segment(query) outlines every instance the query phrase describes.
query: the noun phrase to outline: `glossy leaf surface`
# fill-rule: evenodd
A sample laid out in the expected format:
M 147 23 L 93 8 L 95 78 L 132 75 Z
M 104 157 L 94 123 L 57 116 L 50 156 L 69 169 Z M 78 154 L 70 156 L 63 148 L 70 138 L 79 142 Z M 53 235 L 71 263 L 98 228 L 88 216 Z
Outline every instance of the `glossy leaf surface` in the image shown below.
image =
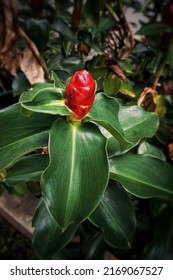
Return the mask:
M 123 152 L 127 152 L 130 149 L 138 144 L 141 139 L 145 138 L 149 138 L 155 135 L 156 132 L 158 128 L 159 122 L 159 120 L 157 114 L 148 112 L 146 111 L 142 108 L 138 106 L 120 106 L 119 115 L 119 121 L 124 133 L 124 137 L 130 142 L 129 145 L 124 148 Z M 109 155 L 117 155 L 121 153 L 120 146 L 118 142 L 115 138 L 110 138 L 108 142 L 108 151 Z
M 26 109 L 30 111 L 41 113 L 46 113 L 56 115 L 68 115 L 69 111 L 64 102 L 65 102 L 63 95 L 63 89 L 59 87 L 55 87 L 55 83 L 56 83 L 57 85 L 58 81 L 57 78 L 54 82 L 54 84 L 47 84 L 49 83 L 41 84 L 36 84 L 30 91 L 26 92 L 23 93 L 20 99 L 21 105 Z M 59 82 L 59 86 L 61 86 L 62 82 Z
M 48 155 L 38 154 L 34 154 L 32 155 L 26 156 L 21 159 L 12 166 L 8 171 L 5 181 L 8 185 L 14 185 L 21 182 L 25 182 L 31 180 L 38 180 L 39 182 L 41 174 L 47 166 L 49 162 L 49 160 Z
M 173 199 L 173 187 L 172 183 L 173 177 L 173 167 L 166 162 L 162 160 L 157 159 L 150 156 L 142 155 L 136 155 L 128 154 L 121 156 L 112 158 L 110 161 L 110 177 L 116 180 L 121 183 L 126 190 L 135 195 L 144 198 L 155 197 L 159 197 L 169 199 Z
M 162 150 L 152 145 L 146 141 L 145 141 L 143 142 L 139 145 L 138 152 L 138 154 L 143 154 L 152 156 L 165 161 L 166 159 L 164 153 L 161 151 Z
M 61 231 L 57 224 L 48 211 L 46 207 L 43 198 L 38 205 L 34 216 L 33 223 L 33 227 L 35 227 L 35 230 L 33 234 L 32 239 L 33 245 L 36 252 L 39 256 L 40 258 L 47 259 L 50 257 L 57 251 L 64 247 L 70 240 L 73 236 L 76 230 L 77 230 L 77 226 L 76 224 L 70 225 L 68 229 L 63 233 Z
M 64 119 L 62 118 L 55 121 L 50 131 L 49 151 L 50 155 L 50 164 L 43 174 L 41 182 L 43 195 L 50 212 L 63 231 L 72 223 L 79 223 L 86 219 L 97 206 L 101 199 L 107 184 L 109 172 L 108 167 L 107 157 L 105 149 L 106 144 L 106 140 L 96 125 L 91 123 L 86 123 L 82 124 L 78 123 L 70 123 Z
M 123 149 L 127 148 L 130 143 L 126 139 L 123 134 L 123 131 L 118 118 L 119 106 L 118 102 L 113 98 L 109 97 L 102 93 L 101 93 L 96 94 L 96 95 L 94 103 L 91 109 L 85 119 L 91 121 L 93 121 L 97 123 L 102 126 L 114 136 L 118 141 L 121 148 Z
M 131 239 L 135 229 L 135 222 L 136 224 L 134 208 L 125 190 L 119 186 L 115 181 L 110 180 L 109 185 L 106 190 L 102 199 L 95 211 L 90 215 L 89 219 L 93 224 L 101 228 L 103 232 L 105 240 L 108 244 L 114 247 L 119 248 L 128 248 L 130 245 Z
M 16 104 L 0 111 L 0 120 L 1 124 L 0 129 L 0 159 L 1 157 L 0 165 L 0 169 L 7 167 L 11 164 L 15 162 L 18 158 L 30 152 L 39 148 L 44 147 L 48 145 L 48 131 L 52 123 L 55 119 L 55 116 L 50 116 L 39 114 L 33 114 L 29 117 L 23 116 L 20 110 L 20 104 Z

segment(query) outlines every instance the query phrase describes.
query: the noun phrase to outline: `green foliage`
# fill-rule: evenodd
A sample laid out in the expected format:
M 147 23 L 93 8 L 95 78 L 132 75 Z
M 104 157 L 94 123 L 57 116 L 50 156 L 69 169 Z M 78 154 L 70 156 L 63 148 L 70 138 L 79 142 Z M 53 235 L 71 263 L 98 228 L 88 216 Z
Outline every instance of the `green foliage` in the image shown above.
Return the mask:
M 55 253 L 66 245 L 72 237 L 77 229 L 77 225 L 75 224 L 70 225 L 68 229 L 62 233 L 61 230 L 55 221 L 52 217 L 47 209 L 43 200 L 41 200 L 38 205 L 36 209 L 33 221 L 33 225 L 36 229 L 33 235 L 33 240 L 32 238 L 33 245 L 38 254 L 40 258 L 44 259 L 48 259 L 49 258 Z
M 172 178 L 173 167 L 166 162 L 146 155 L 132 155 L 128 154 L 120 157 L 110 158 L 110 174 L 111 178 L 116 180 L 120 182 L 129 192 L 135 195 L 143 198 L 154 197 L 160 197 L 172 200 L 173 195 Z M 163 171 L 164 176 L 161 175 Z
M 75 223 L 79 224 L 90 215 L 90 214 L 96 207 L 101 199 L 107 184 L 109 173 L 106 152 L 106 140 L 99 130 L 94 124 L 88 123 L 82 124 L 70 123 L 63 119 L 57 119 L 53 124 L 50 131 L 49 147 L 50 157 L 50 164 L 43 174 L 41 180 L 41 187 L 45 201 L 52 215 L 63 232 L 67 229 L 70 224 Z
M 118 185 L 119 184 L 110 180 L 109 184 L 99 205 L 89 218 L 90 221 L 95 225 L 99 227 L 103 230 L 103 234 L 105 239 L 107 243 L 116 248 L 127 248 L 131 246 L 130 244 L 135 228 L 135 224 L 136 220 L 135 217 L 135 213 L 133 205 L 125 190 Z
M 103 258 L 105 251 L 110 249 L 120 258 L 168 259 L 173 257 L 169 249 L 173 243 L 173 225 L 172 220 L 173 191 L 172 182 L 173 178 L 172 153 L 171 147 L 173 126 L 172 95 L 173 91 L 172 80 L 173 59 L 172 42 L 172 26 L 158 19 L 162 17 L 161 10 L 156 14 L 153 1 L 146 1 L 143 6 L 137 1 L 121 1 L 121 5 L 117 5 L 116 1 L 65 1 L 58 1 L 55 8 L 48 3 L 44 3 L 43 11 L 39 11 L 36 17 L 28 3 L 18 5 L 18 11 L 21 17 L 26 18 L 23 22 L 26 33 L 34 42 L 44 58 L 52 79 L 31 86 L 24 73 L 20 72 L 13 80 L 1 77 L 0 90 L 1 109 L 0 114 L 0 192 L 7 190 L 10 194 L 25 195 L 36 183 L 38 194 L 40 199 L 33 218 L 33 246 L 39 258 L 46 259 L 66 257 L 67 258 L 92 259 Z M 65 104 L 65 90 L 68 79 L 75 71 L 88 68 L 97 85 L 94 102 L 90 111 L 81 121 L 74 121 L 71 117 L 71 111 Z M 123 15 L 121 8 L 133 7 L 134 12 L 142 11 L 147 19 L 147 23 L 140 22 L 141 26 L 136 35 L 145 35 L 145 40 L 134 37 L 130 40 L 127 36 L 120 41 L 127 58 L 116 57 L 111 62 L 103 55 L 104 41 L 110 30 L 118 28 L 114 18 L 119 17 L 117 41 L 123 33 Z M 18 40 L 19 48 L 23 48 L 23 43 Z M 115 40 L 116 47 L 113 51 L 118 52 L 118 44 Z M 76 242 L 73 236 L 77 236 L 78 242 Z M 143 97 L 142 104 L 138 101 Z M 153 11 L 150 5 L 153 2 Z M 144 96 L 145 91 L 149 94 Z

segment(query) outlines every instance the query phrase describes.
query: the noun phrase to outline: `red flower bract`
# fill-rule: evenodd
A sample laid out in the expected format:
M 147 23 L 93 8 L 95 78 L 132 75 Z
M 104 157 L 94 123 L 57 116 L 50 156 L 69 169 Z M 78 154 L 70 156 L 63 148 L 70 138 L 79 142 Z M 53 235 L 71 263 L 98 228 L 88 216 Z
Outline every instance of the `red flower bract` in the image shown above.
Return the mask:
M 95 89 L 95 82 L 90 73 L 86 70 L 82 70 L 80 71 L 76 71 L 68 83 L 66 87 L 65 94 L 65 103 L 68 108 L 72 110 L 73 114 L 73 119 L 80 120 L 87 114 L 91 107 L 94 101 Z

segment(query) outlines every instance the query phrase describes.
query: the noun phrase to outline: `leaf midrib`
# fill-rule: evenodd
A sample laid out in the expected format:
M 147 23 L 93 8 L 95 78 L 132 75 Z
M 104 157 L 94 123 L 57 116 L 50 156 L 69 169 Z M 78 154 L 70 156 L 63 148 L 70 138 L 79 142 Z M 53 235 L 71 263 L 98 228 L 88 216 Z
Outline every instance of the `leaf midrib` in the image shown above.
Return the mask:
M 125 232 L 123 231 L 119 223 L 117 223 L 117 219 L 116 218 L 116 222 L 117 228 L 118 228 L 120 233 L 121 233 L 124 238 L 124 241 L 125 239 L 128 245 L 128 240 L 127 240 Z M 109 210 L 108 211 L 108 207 L 106 207 L 106 203 L 103 201 L 101 201 L 101 203 L 103 207 L 105 210 L 105 211 L 108 215 L 108 218 L 109 216 L 111 221 L 112 219 L 111 218 L 112 216 Z M 113 233 L 114 231 L 116 235 L 117 231 L 113 228 Z M 101 227 L 105 233 L 105 231 L 104 228 L 101 226 Z
M 48 133 L 48 130 L 44 130 L 46 131 L 41 131 L 41 132 L 30 135 L 26 137 L 23 137 L 23 138 L 19 140 L 8 144 L 1 147 L 0 150 L 1 152 L 4 148 L 5 149 L 11 146 L 16 145 L 16 144 L 21 142 L 24 141 L 25 141 L 31 138 L 41 134 L 45 134 Z
M 110 172 L 110 178 L 112 173 L 114 178 L 114 176 L 117 177 L 117 176 L 123 179 L 130 180 L 132 182 L 140 183 L 144 185 L 153 187 L 153 188 L 163 192 L 165 192 L 173 195 L 173 191 L 169 190 L 171 189 L 166 189 L 152 184 L 148 184 L 148 183 L 138 179 L 130 178 L 132 177 L 123 176 L 122 174 Z
M 65 209 L 66 209 L 65 213 L 68 213 L 69 203 L 71 199 L 70 198 L 71 189 L 73 186 L 73 179 L 74 175 L 75 163 L 76 147 L 76 133 L 77 127 L 72 125 L 71 124 L 72 130 L 72 141 L 71 145 L 72 147 L 71 152 L 72 150 L 71 157 L 71 165 L 70 165 L 71 167 L 69 179 L 69 186 L 68 191 L 67 198 L 66 202 L 67 201 Z

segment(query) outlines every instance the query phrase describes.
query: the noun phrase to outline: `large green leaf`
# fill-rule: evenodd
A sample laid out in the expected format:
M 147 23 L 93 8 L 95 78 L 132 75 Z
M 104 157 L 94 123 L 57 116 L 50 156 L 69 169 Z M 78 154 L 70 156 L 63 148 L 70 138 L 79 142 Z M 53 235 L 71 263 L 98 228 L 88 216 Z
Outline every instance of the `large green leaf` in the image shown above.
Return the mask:
M 124 132 L 124 137 L 130 142 L 128 146 L 126 146 L 123 150 L 124 153 L 128 151 L 130 149 L 138 144 L 141 139 L 146 138 L 150 138 L 154 136 L 158 128 L 159 122 L 159 120 L 157 114 L 145 111 L 144 109 L 138 106 L 120 106 L 119 115 L 119 121 L 122 128 Z M 113 138 L 109 138 L 108 143 L 108 151 L 109 155 L 117 155 L 121 153 L 120 144 L 117 140 Z
M 106 140 L 96 125 L 91 123 L 70 123 L 66 120 L 62 118 L 55 121 L 50 131 L 49 151 L 50 153 L 50 164 L 43 174 L 41 182 L 43 195 L 50 212 L 63 231 L 72 223 L 80 223 L 89 216 L 99 203 L 107 185 L 109 173 L 106 150 L 105 152 Z
M 122 156 L 112 158 L 110 161 L 110 177 L 116 180 L 122 184 L 124 188 L 128 190 L 131 193 L 135 195 L 143 198 L 156 197 L 160 197 L 168 199 L 173 199 L 173 167 L 166 162 L 146 155 L 139 155 L 127 154 Z
M 158 214 L 154 220 L 154 227 L 153 225 L 154 232 L 152 240 L 147 245 L 142 256 L 142 259 L 157 260 L 159 260 L 172 259 L 173 255 L 172 245 L 173 237 L 173 212 L 171 207 L 166 207 L 166 205 L 164 205 L 163 210 Z
M 125 190 L 124 190 L 114 181 L 110 180 L 109 184 L 107 188 L 101 201 L 96 209 L 91 215 L 89 219 L 93 224 L 101 228 L 103 232 L 104 236 L 106 242 L 112 246 L 118 248 L 128 248 L 130 245 L 131 239 L 133 235 L 135 228 L 136 221 L 135 216 L 134 208 Z
M 130 144 L 125 138 L 123 135 L 123 131 L 118 118 L 119 109 L 119 105 L 115 98 L 111 98 L 113 97 L 108 97 L 103 93 L 97 93 L 95 99 L 94 104 L 93 104 L 91 109 L 85 119 L 87 121 L 93 121 L 97 123 L 102 126 L 108 131 L 118 140 L 119 144 L 122 149 L 126 149 Z
M 38 180 L 39 182 L 41 174 L 48 165 L 49 161 L 49 159 L 48 155 L 40 154 L 34 154 L 32 155 L 26 156 L 21 159 L 17 162 L 9 169 L 5 179 L 5 182 L 9 185 L 14 185 L 22 182 L 26 182 L 32 180 Z
M 41 93 L 43 96 L 43 98 L 46 94 L 47 96 L 47 90 L 50 91 L 55 91 L 55 85 L 52 83 L 38 83 L 34 84 L 29 90 L 23 92 L 20 97 L 19 102 L 22 103 L 28 102 L 33 100 L 37 95 L 37 94 Z M 58 98 L 60 94 L 60 91 L 57 92 Z
M 55 119 L 55 117 L 50 115 L 37 114 L 33 114 L 33 115 L 29 117 L 23 116 L 20 110 L 20 104 L 16 104 L 0 111 L 0 120 L 1 124 L 0 129 L 0 136 L 1 134 L 0 141 L 0 169 L 7 167 L 11 164 L 15 162 L 21 156 L 39 148 L 47 146 L 48 138 L 48 131 L 52 123 Z
M 59 87 L 54 86 L 58 84 L 58 78 L 56 78 L 55 74 L 51 76 L 57 79 L 55 81 L 54 79 L 54 84 L 45 83 L 41 84 L 36 84 L 29 90 L 31 91 L 23 92 L 23 93 L 20 98 L 20 102 L 23 108 L 33 112 L 44 113 L 46 113 L 56 115 L 66 115 L 70 114 L 68 109 L 65 105 L 63 94 L 64 88 L 61 87 L 63 82 L 59 81 Z
M 70 225 L 69 227 L 66 231 L 62 233 L 60 228 L 59 228 L 57 224 L 50 214 L 46 207 L 43 199 L 42 199 L 36 209 L 36 210 L 33 221 L 33 227 L 35 227 L 35 231 L 34 232 L 32 238 L 33 245 L 36 252 L 40 258 L 47 259 L 51 257 L 55 252 L 63 248 L 70 240 L 73 236 L 75 232 L 77 229 L 77 225 L 75 224 Z

